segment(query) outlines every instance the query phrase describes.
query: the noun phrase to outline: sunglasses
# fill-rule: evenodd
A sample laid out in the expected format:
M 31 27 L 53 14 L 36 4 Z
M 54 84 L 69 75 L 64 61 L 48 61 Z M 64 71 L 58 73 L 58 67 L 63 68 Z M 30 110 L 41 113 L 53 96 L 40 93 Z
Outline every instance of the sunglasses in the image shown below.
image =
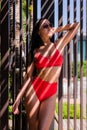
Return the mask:
M 43 30 L 44 29 L 48 29 L 49 27 L 53 27 L 53 26 L 50 22 L 49 24 L 45 23 L 42 25 Z

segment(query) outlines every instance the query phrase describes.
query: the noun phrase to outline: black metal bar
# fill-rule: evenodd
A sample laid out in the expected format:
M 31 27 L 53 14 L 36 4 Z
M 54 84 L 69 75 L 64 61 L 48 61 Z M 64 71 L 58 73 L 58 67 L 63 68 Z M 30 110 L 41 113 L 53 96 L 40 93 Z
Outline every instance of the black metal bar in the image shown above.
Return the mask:
M 86 1 L 86 130 L 87 128 L 87 0 Z
M 33 0 L 33 26 L 34 26 L 37 20 L 37 1 L 35 0 Z
M 15 69 L 15 39 L 16 25 L 16 20 L 15 16 L 16 10 L 16 3 L 14 0 L 13 5 L 13 46 L 12 44 L 13 48 L 12 50 L 13 52 L 13 57 L 12 70 L 12 98 L 14 103 L 16 96 L 16 89 L 15 84 L 16 86 L 15 81 L 15 76 L 16 78 Z M 16 119 L 14 115 L 13 116 L 12 125 L 12 129 L 15 130 L 16 124 Z
M 29 8 L 30 0 L 26 0 L 26 69 L 28 66 L 28 53 L 29 49 L 28 51 L 29 47 Z
M 59 110 L 58 113 L 59 116 L 58 121 L 59 119 L 58 128 L 60 130 L 64 129 L 63 128 L 62 114 L 62 104 L 63 90 L 63 85 L 62 81 L 63 75 L 63 69 L 62 69 L 59 80 L 59 85 L 58 90 L 59 88 L 58 93 L 58 100 L 59 102 L 58 109 Z M 61 26 L 63 25 L 63 0 L 58 0 L 58 25 Z M 62 35 L 62 33 L 59 33 L 58 35 L 59 39 Z
M 70 58 L 71 60 L 70 54 L 71 50 L 70 52 L 70 44 L 68 44 L 67 47 L 67 65 L 68 63 L 67 70 L 67 74 L 68 78 L 67 81 L 68 79 L 67 86 L 68 84 L 67 91 L 67 102 L 68 100 L 67 109 L 68 117 L 67 126 L 67 130 L 70 130 L 70 85 L 71 71 L 71 66 L 70 61 L 71 63 Z M 67 22 L 69 25 L 70 21 L 70 0 L 68 0 L 67 3 Z
M 73 50 L 74 54 L 73 52 L 74 58 L 73 62 L 74 60 L 73 64 L 74 62 L 74 76 L 73 80 L 74 94 L 74 130 L 78 129 L 76 127 L 76 105 L 77 91 L 77 86 L 78 88 L 77 81 L 77 77 L 78 79 L 77 74 L 77 36 L 75 36 L 73 42 Z M 77 12 L 76 8 L 77 10 L 76 5 L 76 0 L 74 0 L 74 22 L 76 22 L 76 10 Z
M 23 34 L 22 29 L 22 0 L 20 0 L 20 88 L 22 84 L 22 42 L 23 44 L 22 37 L 22 32 Z
M 22 80 L 22 21 L 21 23 L 22 19 L 22 1 L 20 0 L 19 1 L 15 1 L 13 4 L 13 17 L 14 15 L 13 26 L 14 24 L 13 28 L 14 36 L 13 34 L 14 44 L 15 42 L 14 47 L 14 66 L 15 64 L 13 71 L 14 69 L 13 77 L 14 77 L 13 81 L 14 85 L 14 101 L 18 93 L 20 88 L 21 88 Z M 21 113 L 22 109 L 22 105 L 21 104 L 19 108 L 20 110 L 20 114 L 15 116 L 14 117 L 14 128 L 12 129 L 16 130 L 17 129 L 22 130 L 22 111 Z M 19 7 L 17 8 L 16 9 L 16 4 L 19 4 L 17 6 Z M 18 11 L 19 13 L 18 18 L 17 15 Z M 20 31 L 20 35 L 19 33 Z
M 22 42 L 23 44 L 22 37 L 22 32 L 23 34 L 22 29 L 23 29 L 22 26 L 22 0 L 20 0 L 20 69 L 19 74 L 20 72 L 19 76 L 20 74 L 20 81 L 19 86 L 20 84 L 19 89 L 21 89 L 22 83 L 22 73 L 23 75 L 22 70 Z M 22 130 L 22 103 L 20 106 L 20 130 Z
M 29 58 L 28 59 L 29 54 L 28 56 L 29 51 L 30 37 L 29 35 L 30 25 L 31 27 L 30 22 L 30 17 L 29 12 L 30 14 L 29 9 L 29 8 L 31 1 L 32 0 L 26 0 L 26 72 L 27 70 L 27 69 L 29 61 L 28 62 Z M 29 124 L 27 123 L 27 119 L 24 113 L 23 122 L 25 122 L 26 123 L 24 127 L 23 125 L 23 129 L 27 130 L 29 126 Z
M 83 130 L 83 0 L 80 0 L 80 130 Z
M 1 83 L 1 7 L 0 8 L 0 85 Z M 0 86 L 0 116 L 1 114 L 1 84 Z M 1 115 L 0 117 L 0 130 L 1 128 Z M 1 1 L 0 0 L 0 4 L 1 6 Z
M 47 1 L 43 1 L 43 0 L 41 1 L 41 5 L 43 5 L 43 6 L 41 6 L 42 8 L 41 8 L 41 14 L 42 14 L 42 17 L 49 19 L 52 23 L 54 20 L 53 20 L 54 19 L 54 0 L 51 0 L 51 2 L 48 0 Z M 45 4 L 46 3 L 46 4 Z M 45 5 L 45 6 L 44 6 Z
M 8 49 L 9 47 L 10 31 L 10 12 L 9 14 L 10 10 L 9 12 L 10 6 L 10 1 L 3 0 L 2 2 L 1 0 L 1 13 L 0 11 L 1 15 L 1 77 L 0 81 L 1 79 L 0 84 L 0 101 L 1 99 L 0 106 L 0 129 L 3 130 L 7 130 L 8 128 L 8 107 L 9 103 L 8 98 L 8 64 L 9 66 L 8 61 L 9 53 Z
M 51 22 L 54 24 L 54 0 L 51 0 L 51 3 L 49 0 L 45 1 L 41 0 L 41 17 L 46 18 Z

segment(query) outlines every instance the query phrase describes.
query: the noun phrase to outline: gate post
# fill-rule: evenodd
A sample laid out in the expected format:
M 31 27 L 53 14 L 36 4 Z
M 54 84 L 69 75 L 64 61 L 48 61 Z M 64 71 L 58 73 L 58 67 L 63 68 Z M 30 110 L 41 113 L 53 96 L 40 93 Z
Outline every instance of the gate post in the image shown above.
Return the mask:
M 0 65 L 1 69 L 0 86 L 0 130 L 8 130 L 8 103 L 9 105 L 8 96 L 8 64 L 9 66 L 8 62 L 9 50 L 8 52 L 9 37 L 10 33 L 9 35 L 10 30 L 9 32 L 10 28 L 9 26 L 10 20 L 9 10 L 10 6 L 10 1 L 2 0 L 1 3 L 0 21 L 0 28 L 1 26 L 0 30 L 1 29 L 0 33 L 1 41 L 0 45 L 1 47 L 1 59 L 0 63 L 1 61 Z

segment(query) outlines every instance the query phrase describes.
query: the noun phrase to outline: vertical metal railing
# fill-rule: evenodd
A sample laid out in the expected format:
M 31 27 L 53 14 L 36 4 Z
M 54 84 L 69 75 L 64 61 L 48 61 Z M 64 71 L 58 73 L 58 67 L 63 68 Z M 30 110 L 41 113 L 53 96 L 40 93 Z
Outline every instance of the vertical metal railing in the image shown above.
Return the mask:
M 16 25 L 16 16 L 15 18 L 16 14 L 16 2 L 15 0 L 12 4 L 13 10 L 13 18 L 12 22 L 13 28 L 13 39 L 12 37 L 13 41 L 13 44 L 11 43 L 13 54 L 13 60 L 12 67 L 13 65 L 12 74 L 12 86 L 10 87 L 12 87 L 11 91 L 12 89 L 12 95 L 13 103 L 16 97 L 16 88 L 14 87 L 15 85 L 15 39 Z M 12 119 L 12 129 L 15 129 L 15 117 L 13 114 Z M 12 32 L 11 31 L 11 33 L 12 33 Z
M 51 3 L 49 0 L 45 1 L 41 0 L 41 17 L 43 17 L 49 19 L 51 23 L 52 22 L 54 25 L 54 0 L 51 0 Z
M 15 45 L 15 28 L 17 28 L 15 27 L 16 26 L 16 23 L 15 23 L 15 14 L 16 12 L 15 12 L 15 7 L 16 5 L 15 6 L 16 2 L 15 1 L 11 3 L 12 9 L 10 13 L 12 14 L 11 23 L 12 25 L 9 25 L 13 27 L 13 35 L 11 36 L 12 41 L 10 42 L 11 45 L 10 44 L 11 52 L 10 52 L 10 56 L 11 56 L 11 54 L 14 56 L 12 57 L 12 64 L 11 64 L 12 66 L 11 67 L 12 67 L 12 70 L 10 75 L 12 76 L 12 85 L 10 86 L 12 91 L 12 98 L 14 103 L 15 98 L 17 96 L 15 94 L 17 93 L 15 92 L 16 91 L 14 86 L 15 85 L 15 80 L 14 79 L 15 79 L 15 64 L 14 61 L 15 61 L 15 46 L 14 45 Z M 14 115 L 12 115 L 12 129 L 14 129 L 15 128 L 15 118 Z M 11 52 L 13 52 L 11 53 Z M 12 32 L 11 32 L 12 33 Z M 11 68 L 10 68 L 11 69 Z M 10 71 L 10 70 L 9 70 Z M 9 72 L 10 73 L 10 72 Z
M 1 0 L 1 3 L 0 7 L 1 5 L 0 9 L 1 7 L 0 18 L 1 16 L 0 21 L 1 19 L 0 24 L 1 29 L 0 27 L 1 33 L 0 32 L 1 36 L 0 34 L 1 38 L 1 62 L 0 60 L 1 67 L 1 71 L 0 76 L 1 74 L 0 83 L 0 129 L 3 130 L 7 130 L 8 128 L 8 106 L 9 102 L 8 97 L 8 68 L 9 66 L 8 61 L 9 53 L 8 49 L 10 36 L 10 15 L 9 11 L 10 13 L 9 7 L 10 9 L 10 1 L 3 0 L 2 2 Z
M 80 130 L 83 130 L 83 0 L 80 0 Z
M 22 49 L 23 43 L 23 39 L 22 41 L 23 36 L 23 32 L 22 23 L 23 25 L 22 20 L 22 0 L 20 0 L 19 6 L 21 6 L 19 8 L 20 12 L 19 10 L 20 14 L 19 18 L 20 17 L 19 19 L 21 20 L 19 20 L 20 22 L 20 32 L 19 36 L 20 40 L 19 44 L 20 58 L 19 57 L 20 61 L 20 68 L 19 73 L 20 77 L 19 75 L 20 80 L 19 78 L 20 81 L 19 86 L 20 84 L 19 89 L 21 89 L 22 83 L 22 76 L 23 74 L 22 69 L 23 71 L 22 66 L 22 51 L 23 47 Z M 22 126 L 23 128 L 22 123 L 23 123 L 22 120 L 22 114 L 23 116 L 22 109 L 22 103 L 20 106 L 20 130 L 22 130 Z
M 0 2 L 0 105 L 1 103 L 1 0 Z M 1 104 L 0 106 L 0 127 L 1 125 Z
M 59 130 L 62 129 L 63 129 L 63 122 L 62 118 L 63 114 L 62 116 L 62 111 L 63 97 L 63 79 L 62 81 L 63 75 L 63 70 L 62 68 L 59 80 L 58 93 L 58 111 L 59 109 L 58 116 L 59 116 L 58 121 L 59 119 L 58 128 Z M 63 0 L 58 0 L 58 26 L 62 26 L 63 24 Z M 59 38 L 64 34 L 60 32 L 59 34 L 58 32 L 58 38 Z
M 74 100 L 74 130 L 76 130 L 77 129 L 76 124 L 76 105 L 77 91 L 77 86 L 78 88 L 77 83 L 77 79 L 78 81 L 77 77 L 78 79 L 77 74 L 77 45 L 78 47 L 77 40 L 77 36 L 75 36 L 73 40 L 73 53 L 74 57 L 73 58 L 74 68 L 74 72 L 73 85 L 74 89 L 73 87 L 74 92 L 73 90 L 74 94 L 73 93 L 74 98 L 73 96 Z M 76 17 L 77 9 L 76 0 L 74 0 L 74 22 L 76 22 Z
M 71 65 L 70 62 L 71 64 L 70 59 L 71 52 L 70 54 L 71 50 L 70 52 L 71 47 L 70 49 L 70 42 L 67 46 L 67 65 L 68 63 L 67 70 L 68 75 L 67 73 L 68 78 L 67 81 L 68 79 L 67 86 L 68 84 L 67 89 L 67 109 L 68 117 L 67 126 L 67 130 L 71 129 L 70 128 L 70 85 L 71 71 Z M 70 0 L 68 0 L 67 3 L 67 24 L 71 23 L 70 22 Z
M 23 72 L 22 64 L 23 64 L 22 60 L 23 40 L 23 33 L 25 33 L 25 55 L 26 63 L 25 68 L 27 68 L 28 64 L 28 56 L 30 40 L 30 36 L 29 32 L 30 26 L 30 17 L 29 6 L 31 2 L 31 0 L 26 0 L 26 14 L 25 18 L 26 18 L 25 32 L 23 32 L 23 17 L 22 13 L 23 9 L 22 4 L 23 4 L 23 0 L 11 1 L 2 0 L 1 2 L 0 21 L 0 39 L 1 61 L 0 82 L 0 130 L 10 129 L 8 127 L 8 104 L 9 106 L 8 99 L 9 99 L 8 94 L 8 72 L 11 74 L 12 78 L 11 93 L 12 91 L 12 103 L 13 103 L 20 88 L 22 84 Z M 84 108 L 83 93 L 84 92 L 83 87 L 83 37 L 84 33 L 83 28 L 84 21 L 83 16 L 84 16 L 83 7 L 83 2 L 86 1 L 86 31 L 86 130 L 87 128 L 87 0 L 78 0 L 78 4 L 80 5 L 80 10 L 78 10 L 80 15 L 80 80 L 80 86 L 78 86 L 78 56 L 78 46 L 79 44 L 77 40 L 78 36 L 76 35 L 73 40 L 73 47 L 71 48 L 71 42 L 66 48 L 65 51 L 66 51 L 66 55 L 64 55 L 64 61 L 66 62 L 66 66 L 64 63 L 61 73 L 59 81 L 58 103 L 58 130 L 62 130 L 62 129 L 66 130 L 70 130 L 71 128 L 70 106 L 71 104 L 71 97 L 70 93 L 71 89 L 71 79 L 73 75 L 73 82 L 72 81 L 73 87 L 73 102 L 74 106 L 73 111 L 74 109 L 73 128 L 71 129 L 77 130 L 78 121 L 76 116 L 77 112 L 77 108 L 78 88 L 80 88 L 80 117 L 79 122 L 80 120 L 79 126 L 80 124 L 80 130 L 85 130 L 84 126 L 83 117 L 83 106 Z M 23 104 L 21 102 L 20 109 L 20 113 L 17 117 L 12 114 L 12 130 L 27 130 L 29 129 L 27 125 L 26 114 Z M 41 17 L 43 17 L 48 18 L 54 25 L 54 11 L 55 13 L 54 2 L 55 0 L 49 1 L 51 0 L 41 0 Z M 64 86 L 63 77 L 64 75 L 67 79 L 67 112 L 68 116 L 66 120 L 67 129 L 65 129 L 63 115 L 63 92 Z M 71 10 L 70 7 L 70 2 L 74 3 L 73 4 L 73 22 L 77 22 L 77 0 L 71 1 L 72 0 L 67 0 L 67 6 L 66 4 L 67 12 L 67 22 L 69 25 L 71 16 L 70 15 Z M 58 5 L 56 6 L 58 9 L 58 16 L 56 20 L 57 22 L 58 20 L 58 26 L 62 26 L 64 21 L 63 20 L 63 4 L 64 0 L 58 0 Z M 10 53 L 10 55 L 12 54 L 13 56 L 13 65 L 12 70 L 13 71 L 9 72 L 8 67 L 8 48 L 12 49 L 12 53 Z M 39 1 L 33 0 L 33 24 L 32 22 L 33 26 L 37 20 L 37 8 L 38 10 L 37 2 Z M 74 65 L 73 74 L 71 73 L 72 71 L 71 50 L 72 48 L 73 52 L 73 63 Z M 18 2 L 19 4 L 18 8 L 19 12 L 19 24 L 17 21 L 16 15 L 18 12 L 16 6 Z M 10 10 L 10 2 L 12 2 L 12 19 L 10 19 L 9 12 L 10 14 L 9 8 Z M 17 69 L 18 65 L 17 60 L 17 53 L 19 53 L 19 72 Z M 16 36 L 17 30 L 17 26 L 19 26 L 18 35 L 19 36 Z M 59 38 L 64 34 L 60 33 L 59 32 L 58 37 Z M 54 123 L 51 129 L 53 130 L 54 128 Z M 19 47 L 15 46 L 19 43 Z M 12 26 L 9 24 L 12 23 Z M 12 20 L 11 22 L 9 21 Z
M 31 0 L 26 0 L 26 69 L 28 66 L 28 59 L 29 45 L 30 38 L 29 35 L 29 18 L 30 20 L 29 11 L 29 5 L 31 4 L 30 1 Z
M 33 24 L 34 26 L 37 20 L 37 2 L 34 0 L 33 1 L 33 8 L 34 6 L 33 11 L 33 18 L 34 18 L 33 20 Z M 36 12 L 36 13 L 35 14 L 35 12 Z
M 86 130 L 87 128 L 87 0 L 86 1 Z

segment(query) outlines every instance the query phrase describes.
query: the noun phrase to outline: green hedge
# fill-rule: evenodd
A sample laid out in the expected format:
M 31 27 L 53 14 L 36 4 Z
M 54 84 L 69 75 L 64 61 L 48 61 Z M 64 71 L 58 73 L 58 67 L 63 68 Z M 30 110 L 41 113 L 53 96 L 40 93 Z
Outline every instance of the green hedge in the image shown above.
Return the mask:
M 86 61 L 83 61 L 83 67 L 82 65 L 83 69 L 83 76 L 86 77 L 86 71 L 87 65 Z M 79 79 L 80 77 L 80 70 L 81 66 L 80 68 L 81 63 L 79 61 L 77 64 L 77 74 Z M 72 76 L 74 76 L 74 63 L 72 63 Z
M 62 110 L 63 118 L 63 119 L 67 119 L 68 117 L 68 115 L 67 110 L 68 112 L 67 107 L 67 103 L 64 103 L 63 106 Z M 70 104 L 70 119 L 73 119 L 74 117 L 74 104 Z M 79 119 L 80 119 L 80 104 L 77 104 L 76 107 L 76 118 Z M 58 114 L 58 103 L 56 103 L 56 111 Z M 84 116 L 84 118 L 85 118 L 85 117 Z

